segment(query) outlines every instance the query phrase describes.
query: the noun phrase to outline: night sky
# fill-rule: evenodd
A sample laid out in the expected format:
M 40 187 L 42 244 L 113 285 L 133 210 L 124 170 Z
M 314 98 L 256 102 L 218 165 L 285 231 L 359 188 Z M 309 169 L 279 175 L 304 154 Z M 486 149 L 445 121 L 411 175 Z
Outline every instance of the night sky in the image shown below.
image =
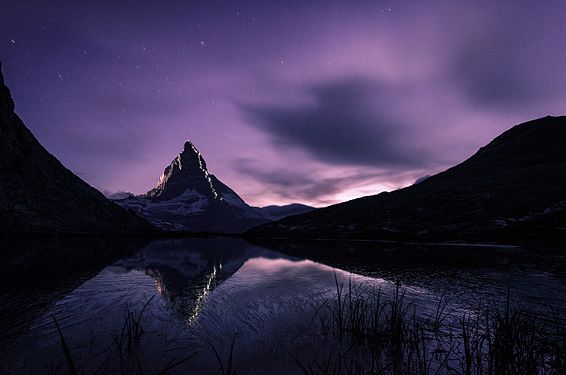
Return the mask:
M 3 0 L 0 9 L 0 62 L 16 103 L 16 111 L 40 141 L 52 153 L 87 182 L 105 192 L 128 191 L 143 194 L 155 185 L 164 167 L 181 151 L 185 140 L 190 139 L 204 155 L 211 172 L 254 205 L 300 202 L 319 206 L 409 185 L 420 177 L 437 172 L 464 160 L 502 131 L 519 122 L 566 111 L 566 2 L 562 1 L 262 1 L 47 1 Z

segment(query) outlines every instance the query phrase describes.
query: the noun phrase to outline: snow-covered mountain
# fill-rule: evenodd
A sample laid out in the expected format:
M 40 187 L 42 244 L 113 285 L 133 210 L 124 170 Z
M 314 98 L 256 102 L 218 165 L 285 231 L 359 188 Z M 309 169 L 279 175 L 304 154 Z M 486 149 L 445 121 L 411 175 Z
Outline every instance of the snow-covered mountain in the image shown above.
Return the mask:
M 295 214 L 311 211 L 312 207 L 296 204 L 285 206 L 271 206 L 260 208 L 250 206 L 234 191 L 214 176 L 208 172 L 206 162 L 198 150 L 191 142 L 187 141 L 182 152 L 165 169 L 156 187 L 143 195 L 136 196 L 121 193 L 118 197 L 109 197 L 123 207 L 132 210 L 155 225 L 166 230 L 233 233 L 241 232 L 254 226 Z

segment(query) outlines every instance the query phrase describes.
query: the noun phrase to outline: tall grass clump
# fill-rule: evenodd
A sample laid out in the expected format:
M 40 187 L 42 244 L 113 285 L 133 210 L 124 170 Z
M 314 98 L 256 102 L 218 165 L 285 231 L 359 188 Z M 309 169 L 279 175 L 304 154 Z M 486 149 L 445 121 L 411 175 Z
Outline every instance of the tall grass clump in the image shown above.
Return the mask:
M 144 305 L 143 307 L 137 315 L 133 312 L 129 306 L 126 306 L 125 311 L 125 317 L 121 332 L 117 339 L 118 347 L 131 354 L 139 343 L 144 332 L 141 322 L 143 316 L 155 296 L 152 296 Z
M 209 344 L 214 354 L 219 365 L 221 374 L 224 375 L 235 375 L 236 372 L 234 368 L 234 363 L 233 363 L 235 343 L 237 337 L 237 333 L 235 333 L 231 342 L 230 348 L 228 356 L 226 363 L 226 366 L 224 366 L 224 362 L 222 359 L 220 354 L 214 345 L 210 341 Z
M 137 350 L 143 336 L 146 332 L 142 323 L 142 318 L 155 297 L 151 297 L 137 314 L 131 309 L 129 305 L 125 307 L 124 316 L 124 321 L 119 334 L 114 337 L 113 344 L 109 349 L 106 357 L 92 372 L 92 374 L 144 374 L 142 363 L 144 358 L 139 355 L 142 353 Z M 57 320 L 53 317 L 54 324 L 57 330 L 60 340 L 67 366 L 68 373 L 72 375 L 85 374 L 87 373 L 83 370 L 78 371 L 79 367 L 75 361 L 73 356 Z M 179 366 L 192 359 L 198 354 L 192 353 L 181 358 L 176 357 L 169 360 L 156 374 L 161 375 L 170 373 Z M 47 368 L 47 373 L 52 375 L 59 374 L 60 366 L 51 364 Z M 226 372 L 226 374 L 234 374 L 233 369 L 232 372 Z
M 558 313 L 533 313 L 532 306 L 513 304 L 511 291 L 502 302 L 489 301 L 480 308 L 456 312 L 445 297 L 441 297 L 434 305 L 433 311 L 425 314 L 407 297 L 406 291 L 398 281 L 389 296 L 381 291 L 353 283 L 351 279 L 343 284 L 334 274 L 334 289 L 320 305 L 315 305 L 316 312 L 307 332 L 303 333 L 312 353 L 298 353 L 288 350 L 292 366 L 301 374 L 411 375 L 450 374 L 475 375 L 552 375 L 566 374 L 566 319 Z M 126 307 L 121 331 L 115 338 L 113 351 L 94 373 L 143 374 L 143 350 L 138 350 L 143 335 L 148 334 L 142 324 L 144 314 L 152 300 L 150 299 L 137 314 Z M 217 363 L 212 359 L 210 365 L 217 367 L 217 373 L 231 375 L 236 373 L 236 363 L 243 363 L 236 357 L 244 350 L 235 350 L 237 336 L 235 333 L 228 348 L 218 348 L 208 341 Z M 72 374 L 82 373 L 76 363 L 58 322 L 54 319 L 61 343 L 68 372 Z M 182 358 L 172 358 L 158 374 L 179 372 L 179 366 L 198 355 L 194 353 Z M 59 366 L 47 368 L 50 374 L 58 374 Z
M 563 317 L 557 316 L 553 319 L 545 319 L 540 315 L 532 314 L 527 308 L 511 304 L 510 291 L 502 304 L 493 303 L 479 311 L 470 311 L 457 316 L 448 309 L 448 301 L 442 296 L 438 302 L 434 311 L 428 316 L 419 315 L 416 305 L 407 301 L 405 290 L 397 282 L 392 296 L 385 298 L 380 290 L 370 290 L 364 287 L 354 286 L 351 280 L 346 285 L 340 284 L 335 274 L 335 292 L 317 311 L 317 315 L 321 337 L 330 337 L 331 341 L 321 344 L 334 348 L 319 357 L 301 362 L 295 355 L 294 359 L 302 374 L 452 374 L 479 375 L 544 374 L 566 374 L 566 323 Z

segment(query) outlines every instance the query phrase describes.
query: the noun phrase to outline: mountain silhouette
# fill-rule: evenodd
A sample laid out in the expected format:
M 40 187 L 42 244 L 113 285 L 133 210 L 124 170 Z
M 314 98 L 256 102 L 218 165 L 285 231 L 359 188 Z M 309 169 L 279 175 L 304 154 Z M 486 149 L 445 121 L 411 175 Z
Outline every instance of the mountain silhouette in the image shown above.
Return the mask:
M 9 234 L 91 232 L 139 232 L 151 229 L 149 224 L 104 197 L 104 195 L 86 183 L 66 168 L 40 144 L 14 111 L 15 107 L 9 90 L 4 83 L 4 78 L 0 70 L 0 233 Z
M 474 240 L 558 235 L 566 233 L 566 117 L 554 117 L 548 116 L 518 125 L 503 133 L 468 159 L 460 164 L 411 186 L 398 190 L 364 197 L 260 226 L 249 231 L 246 235 L 258 237 L 323 238 L 346 238 L 400 240 Z

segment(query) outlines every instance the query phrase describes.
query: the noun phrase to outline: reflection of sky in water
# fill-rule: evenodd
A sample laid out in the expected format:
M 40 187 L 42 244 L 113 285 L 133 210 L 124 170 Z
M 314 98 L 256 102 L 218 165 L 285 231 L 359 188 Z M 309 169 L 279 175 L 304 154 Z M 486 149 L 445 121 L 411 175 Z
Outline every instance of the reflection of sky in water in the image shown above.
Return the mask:
M 314 289 L 319 288 L 334 288 L 335 283 L 334 276 L 335 271 L 339 280 L 342 281 L 351 277 L 355 282 L 362 283 L 378 284 L 385 281 L 381 279 L 365 277 L 347 272 L 308 260 L 291 260 L 283 258 L 273 259 L 260 257 L 247 260 L 238 273 L 228 280 L 229 284 L 242 289 L 250 288 L 259 292 L 263 288 L 269 293 L 284 293 L 288 294 L 303 293 L 310 287 Z
M 390 287 L 383 280 L 364 277 L 339 270 L 308 260 L 275 259 L 260 257 L 247 260 L 235 274 L 211 292 L 205 302 L 202 310 L 191 329 L 191 336 L 197 343 L 209 341 L 220 347 L 227 347 L 236 332 L 238 358 L 247 371 L 261 373 L 261 365 L 270 366 L 276 362 L 283 373 L 289 364 L 284 360 L 288 351 L 304 351 L 310 342 L 305 335 L 319 306 L 335 289 L 335 272 L 340 284 L 348 283 L 349 278 L 357 285 L 365 285 L 375 287 Z M 215 359 L 205 354 L 195 366 L 202 371 L 206 370 L 205 363 Z
M 385 281 L 356 275 L 307 260 L 292 260 L 280 254 L 259 248 L 222 259 L 227 264 L 232 264 L 230 271 L 220 262 L 204 260 L 209 254 L 204 251 L 187 250 L 184 254 L 164 254 L 160 257 L 154 252 L 145 250 L 108 267 L 54 304 L 38 319 L 32 323 L 31 330 L 17 341 L 15 349 L 26 347 L 25 354 L 19 361 L 20 371 L 33 373 L 36 367 L 63 359 L 58 337 L 51 317 L 56 316 L 76 358 L 87 358 L 95 364 L 103 362 L 105 349 L 112 344 L 112 338 L 120 332 L 124 319 L 124 309 L 128 306 L 138 312 L 144 303 L 156 294 L 162 297 L 153 300 L 143 318 L 143 326 L 147 330 L 144 353 L 146 362 L 155 353 L 155 363 L 164 363 L 157 353 L 169 350 L 173 359 L 180 346 L 182 350 L 198 350 L 202 353 L 193 365 L 205 372 L 208 365 L 215 362 L 207 342 L 223 347 L 237 331 L 239 346 L 247 348 L 246 354 L 251 358 L 264 349 L 270 351 L 288 341 L 283 337 L 293 333 L 298 337 L 312 318 L 316 305 L 335 288 L 334 272 L 342 284 L 350 278 L 356 283 L 380 285 Z M 175 310 L 184 306 L 175 303 L 170 295 L 182 296 L 185 288 L 193 288 L 191 310 L 186 312 Z M 221 276 L 228 277 L 216 286 L 216 279 Z
M 312 340 L 307 336 L 318 307 L 336 291 L 336 279 L 346 289 L 350 281 L 355 288 L 367 290 L 380 289 L 385 296 L 391 296 L 395 287 L 392 277 L 381 278 L 378 273 L 362 276 L 309 260 L 294 258 L 237 240 L 208 241 L 183 240 L 179 241 L 158 241 L 102 270 L 99 274 L 51 305 L 10 348 L 18 361 L 10 366 L 19 374 L 45 372 L 45 365 L 65 360 L 51 317 L 57 317 L 77 362 L 86 373 L 91 373 L 106 357 L 115 337 L 121 331 L 126 305 L 138 313 L 146 301 L 155 296 L 141 322 L 146 332 L 142 339 L 143 364 L 148 373 L 157 372 L 170 360 L 195 352 L 199 355 L 177 369 L 182 372 L 190 369 L 194 374 L 216 371 L 216 362 L 210 345 L 225 351 L 235 334 L 238 365 L 243 373 L 263 373 L 266 366 L 276 366 L 280 374 L 288 371 L 288 353 L 307 352 L 312 349 Z M 480 288 L 490 294 L 494 283 L 514 282 L 523 288 L 530 282 L 536 288 L 558 296 L 564 295 L 564 285 L 542 273 L 531 272 L 528 280 L 521 271 L 503 272 L 495 271 L 479 274 L 459 270 L 435 280 L 424 275 L 402 283 L 408 300 L 414 302 L 420 315 L 431 314 L 444 290 L 451 293 L 451 311 L 466 311 L 468 302 Z

